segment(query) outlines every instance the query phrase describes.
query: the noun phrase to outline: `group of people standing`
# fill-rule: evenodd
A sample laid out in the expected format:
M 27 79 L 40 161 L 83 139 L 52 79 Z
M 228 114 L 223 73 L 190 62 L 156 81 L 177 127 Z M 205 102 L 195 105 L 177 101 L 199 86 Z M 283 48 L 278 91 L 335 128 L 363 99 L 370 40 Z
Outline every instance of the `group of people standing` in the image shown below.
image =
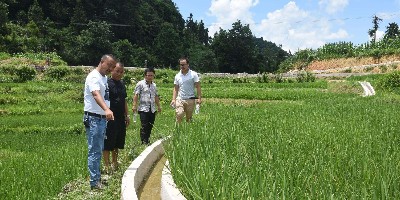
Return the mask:
M 127 103 L 126 99 L 128 95 L 126 91 L 126 87 L 122 80 L 124 72 L 124 65 L 111 54 L 103 55 L 97 67 L 91 72 L 87 76 L 84 89 L 84 111 L 83 122 L 85 126 L 88 145 L 88 168 L 90 176 L 90 185 L 91 189 L 102 189 L 103 185 L 101 181 L 101 172 L 100 168 L 102 155 L 104 160 L 105 172 L 118 169 L 118 149 L 124 149 L 126 133 L 126 127 L 130 125 L 130 120 Z M 162 110 L 156 84 L 154 83 L 155 71 L 152 67 L 144 69 L 144 79 L 138 82 L 135 87 L 133 94 L 133 104 L 132 109 L 133 113 L 139 115 L 141 124 L 140 132 L 141 144 L 150 145 L 150 137 L 157 113 L 161 113 Z M 179 59 L 180 70 L 176 75 L 174 79 L 174 85 L 171 105 L 175 110 L 176 122 L 180 124 L 186 115 L 186 122 L 190 122 L 192 118 L 193 113 L 196 103 L 201 105 L 201 89 L 199 75 L 194 71 L 189 68 L 189 62 L 188 58 L 183 57 Z M 110 165 L 110 151 L 112 155 L 112 162 Z M 111 73 L 111 78 L 106 76 Z

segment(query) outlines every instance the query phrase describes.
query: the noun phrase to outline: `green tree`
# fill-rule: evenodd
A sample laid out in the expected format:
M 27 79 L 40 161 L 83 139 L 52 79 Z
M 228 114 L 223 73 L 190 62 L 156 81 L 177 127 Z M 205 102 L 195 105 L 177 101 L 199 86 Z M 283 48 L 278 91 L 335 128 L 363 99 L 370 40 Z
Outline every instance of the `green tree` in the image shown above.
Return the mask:
M 28 20 L 31 21 L 36 22 L 34 23 L 39 24 L 43 22 L 44 18 L 44 14 L 42 9 L 39 4 L 37 0 L 34 0 L 33 4 L 30 7 L 28 13 Z
M 390 24 L 386 27 L 387 29 L 385 33 L 384 38 L 385 40 L 390 39 L 396 39 L 398 38 L 400 34 L 399 27 L 396 22 L 395 24 L 394 22 L 392 23 L 388 23 Z
M 152 49 L 155 55 L 157 55 L 159 59 L 158 58 L 159 62 L 155 65 L 160 65 L 166 67 L 170 67 L 174 65 L 176 65 L 177 61 L 175 61 L 179 58 L 181 50 L 182 49 L 180 45 L 180 39 L 179 35 L 175 30 L 172 24 L 164 22 L 161 26 L 161 30 L 157 36 L 156 37 L 154 43 L 154 48 Z
M 73 14 L 70 21 L 70 25 L 73 29 L 75 32 L 79 34 L 83 29 L 88 20 L 87 21 L 86 13 L 85 11 L 82 3 L 81 0 L 77 0 L 76 6 L 75 7 L 73 11 Z
M 74 12 L 75 7 L 79 5 L 79 1 L 75 0 L 41 0 L 41 2 L 42 8 L 45 14 L 45 18 L 48 18 L 55 22 L 56 22 L 60 25 L 58 26 L 64 27 L 69 26 L 72 17 L 75 13 Z
M 0 2 L 0 34 L 4 34 L 5 32 L 5 26 L 8 21 L 8 4 L 4 3 L 5 2 Z
M 4 35 L 7 33 L 6 24 L 8 21 L 8 4 L 4 3 L 5 2 L 0 2 L 0 51 L 6 51 L 7 48 L 5 44 Z
M 104 54 L 112 53 L 112 42 L 113 34 L 110 29 L 110 25 L 106 22 L 102 21 L 103 22 L 97 22 L 89 21 L 87 29 L 83 30 L 77 39 L 78 43 L 75 49 L 75 54 L 80 60 L 83 64 L 88 65 L 92 65 L 94 66 L 98 64 L 99 57 Z
M 220 30 L 214 34 L 214 36 L 211 43 L 211 47 L 215 55 L 217 62 L 218 67 L 218 71 L 221 72 L 227 73 L 232 71 L 231 69 L 229 60 L 227 58 L 229 57 L 229 53 L 228 51 L 230 47 L 228 46 L 229 42 L 228 37 L 228 33 L 227 31 L 220 28 Z
M 258 66 L 258 71 L 261 72 L 275 72 L 278 70 L 280 63 L 284 61 L 289 55 L 289 53 L 285 51 L 280 47 L 282 46 L 277 46 L 276 44 L 269 41 L 265 41 L 262 37 L 258 38 L 254 37 L 253 39 L 256 47 L 256 55 L 255 62 Z
M 209 42 L 210 38 L 208 34 L 208 30 L 209 29 L 205 28 L 204 22 L 201 20 L 198 25 L 198 36 L 199 42 L 203 44 L 204 45 L 208 46 L 209 44 Z
M 369 29 L 368 33 L 371 38 L 372 38 L 372 43 L 375 43 L 376 41 L 376 33 L 379 27 L 379 22 L 383 20 L 382 19 L 378 17 L 375 15 L 374 14 L 372 22 L 373 24 L 373 28 L 371 29 Z
M 218 72 L 217 63 L 214 52 L 207 46 L 202 44 L 198 42 L 197 44 L 192 44 L 189 49 L 189 53 L 187 55 L 190 59 L 190 67 L 195 70 L 199 72 Z
M 54 39 L 54 49 L 56 50 L 57 54 L 61 56 L 69 65 L 83 65 L 83 62 L 81 62 L 81 56 L 80 54 L 82 50 L 82 44 L 80 44 L 80 35 L 75 35 L 75 34 L 71 29 L 69 26 L 58 31 L 54 31 L 52 34 Z
M 138 46 L 139 45 L 134 45 L 134 55 L 133 53 L 134 62 L 133 66 L 140 67 L 144 67 L 146 63 L 146 61 L 148 62 L 148 66 L 159 67 L 161 66 L 154 66 L 154 63 L 157 63 L 157 57 L 150 53 L 149 52 L 149 51 L 143 48 Z
M 185 25 L 184 33 L 186 38 L 186 42 L 189 44 L 186 46 L 190 46 L 190 45 L 195 43 L 198 39 L 197 34 L 198 27 L 197 26 L 197 22 L 194 22 L 193 18 L 193 14 L 191 12 L 190 15 L 188 18 L 188 20 L 186 20 Z
M 5 46 L 7 47 L 7 51 L 10 53 L 27 52 L 40 52 L 41 48 L 41 35 L 40 30 L 36 23 L 32 21 L 25 25 L 20 25 L 11 23 L 7 23 L 6 27 L 9 33 L 3 37 Z
M 220 32 L 214 35 L 214 39 L 212 45 L 213 51 L 215 52 L 218 63 L 221 72 L 237 73 L 242 72 L 253 73 L 257 73 L 258 69 L 255 62 L 255 55 L 256 50 L 254 42 L 252 33 L 248 25 L 243 26 L 239 20 L 232 24 L 232 29 L 228 30 L 228 32 L 220 29 Z
M 200 43 L 204 45 L 209 45 L 209 40 L 208 31 L 207 27 L 206 29 L 202 20 L 200 22 L 194 21 L 192 12 L 190 15 L 186 21 L 185 23 L 185 27 L 184 31 L 186 44 L 185 47 L 188 47 L 199 42 Z
M 125 64 L 125 66 L 139 67 L 143 67 L 146 59 L 151 65 L 153 64 L 157 61 L 156 57 L 148 53 L 145 49 L 132 44 L 126 39 L 124 39 L 113 43 L 113 54 Z

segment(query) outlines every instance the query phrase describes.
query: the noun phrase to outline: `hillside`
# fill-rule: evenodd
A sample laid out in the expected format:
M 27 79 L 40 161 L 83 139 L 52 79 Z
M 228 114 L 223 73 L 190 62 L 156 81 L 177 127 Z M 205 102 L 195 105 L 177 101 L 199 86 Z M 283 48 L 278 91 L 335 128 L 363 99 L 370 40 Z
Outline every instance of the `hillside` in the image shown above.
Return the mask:
M 374 73 L 383 73 L 388 72 L 394 70 L 400 70 L 400 55 L 392 55 L 390 56 L 384 56 L 379 59 L 375 59 L 371 57 L 367 58 L 345 58 L 326 60 L 314 61 L 309 65 L 308 65 L 306 70 L 316 73 L 337 73 L 342 72 L 363 73 L 367 72 Z

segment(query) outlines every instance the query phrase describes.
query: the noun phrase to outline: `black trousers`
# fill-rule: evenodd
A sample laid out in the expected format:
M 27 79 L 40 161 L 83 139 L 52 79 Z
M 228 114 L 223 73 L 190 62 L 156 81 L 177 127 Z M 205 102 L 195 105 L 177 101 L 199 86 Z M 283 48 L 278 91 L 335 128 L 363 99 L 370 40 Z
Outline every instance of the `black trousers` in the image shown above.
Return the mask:
M 152 129 L 154 124 L 156 113 L 148 112 L 139 111 L 140 118 L 141 124 L 140 135 L 142 144 L 149 144 L 150 142 L 150 137 Z

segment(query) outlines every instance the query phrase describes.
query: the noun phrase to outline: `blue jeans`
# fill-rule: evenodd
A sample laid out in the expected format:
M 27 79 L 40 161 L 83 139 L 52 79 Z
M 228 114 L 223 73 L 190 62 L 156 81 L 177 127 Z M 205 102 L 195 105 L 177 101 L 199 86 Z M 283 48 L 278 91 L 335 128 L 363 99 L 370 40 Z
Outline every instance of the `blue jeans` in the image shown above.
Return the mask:
M 101 175 L 100 168 L 102 153 L 104 145 L 104 137 L 105 135 L 107 122 L 105 118 L 101 118 L 92 116 L 84 115 L 84 121 L 86 117 L 88 123 L 85 126 L 88 145 L 88 167 L 90 175 L 90 186 L 94 186 L 100 181 Z

